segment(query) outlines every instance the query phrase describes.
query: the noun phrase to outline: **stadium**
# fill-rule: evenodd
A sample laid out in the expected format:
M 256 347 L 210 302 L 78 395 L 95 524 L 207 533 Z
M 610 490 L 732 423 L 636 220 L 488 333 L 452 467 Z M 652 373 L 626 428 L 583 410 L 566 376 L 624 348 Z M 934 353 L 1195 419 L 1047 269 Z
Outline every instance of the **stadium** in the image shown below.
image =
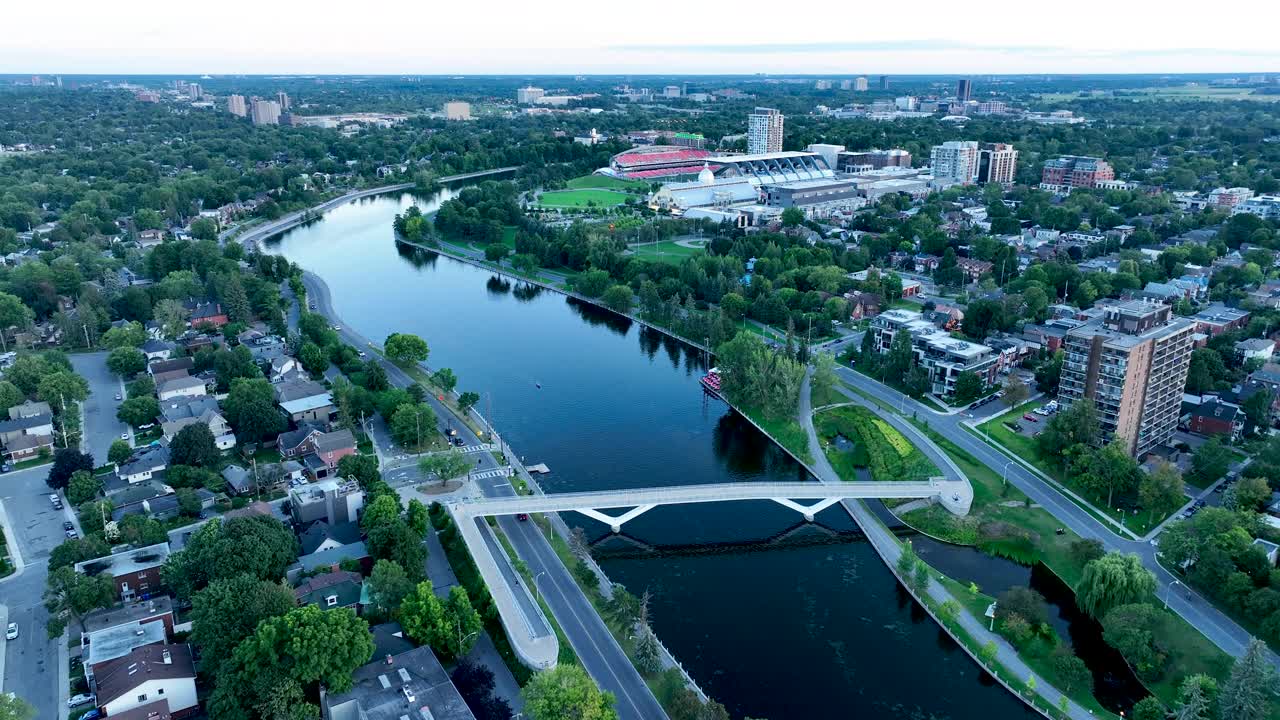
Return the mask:
M 696 177 L 704 167 L 705 159 L 714 154 L 708 150 L 671 146 L 639 146 L 617 154 L 612 157 L 608 168 L 600 169 L 598 173 L 623 179 L 640 180 L 662 179 L 667 180 L 679 178 L 683 176 Z M 719 165 L 711 167 L 713 171 L 719 169 Z

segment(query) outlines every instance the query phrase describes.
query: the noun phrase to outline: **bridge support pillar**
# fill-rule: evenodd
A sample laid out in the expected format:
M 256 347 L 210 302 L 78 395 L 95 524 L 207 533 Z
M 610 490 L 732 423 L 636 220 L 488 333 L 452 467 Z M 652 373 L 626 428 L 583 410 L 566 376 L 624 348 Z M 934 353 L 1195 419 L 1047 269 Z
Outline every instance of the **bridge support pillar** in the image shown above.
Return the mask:
M 773 501 L 798 512 L 803 516 L 806 521 L 812 522 L 817 513 L 839 502 L 841 498 L 827 498 L 819 501 L 812 505 L 805 506 L 785 498 L 771 498 Z
M 620 533 L 622 525 L 655 507 L 655 505 L 639 505 L 619 516 L 611 516 L 590 508 L 576 508 L 575 511 L 609 526 L 613 533 Z

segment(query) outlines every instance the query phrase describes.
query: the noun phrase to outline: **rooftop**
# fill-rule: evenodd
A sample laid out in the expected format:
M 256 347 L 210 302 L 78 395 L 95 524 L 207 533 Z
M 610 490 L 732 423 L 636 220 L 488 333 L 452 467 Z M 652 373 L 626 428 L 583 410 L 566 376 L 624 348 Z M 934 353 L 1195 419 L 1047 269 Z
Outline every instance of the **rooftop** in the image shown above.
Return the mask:
M 97 703 L 100 707 L 122 696 L 142 683 L 154 680 L 184 678 L 195 678 L 195 670 L 190 647 L 185 644 L 175 645 L 151 645 L 137 648 L 123 657 L 113 660 L 95 672 Z
M 354 686 L 349 692 L 328 697 L 326 702 L 329 720 L 401 720 L 408 717 L 414 720 L 476 720 L 430 648 L 423 646 L 400 654 L 378 659 L 356 670 L 353 676 Z
M 164 624 L 157 622 L 136 622 L 115 626 L 83 635 L 81 640 L 88 646 L 84 662 L 91 667 L 95 665 L 128 655 L 138 647 L 165 642 L 166 636 Z
M 91 633 L 125 624 L 129 624 L 173 612 L 172 599 L 166 595 L 160 595 L 151 599 L 98 610 L 86 615 L 83 623 L 84 633 Z
M 109 572 L 113 577 L 161 566 L 169 558 L 170 550 L 168 542 L 163 542 L 154 545 L 122 551 L 105 557 L 81 562 L 75 565 L 76 572 L 91 576 Z

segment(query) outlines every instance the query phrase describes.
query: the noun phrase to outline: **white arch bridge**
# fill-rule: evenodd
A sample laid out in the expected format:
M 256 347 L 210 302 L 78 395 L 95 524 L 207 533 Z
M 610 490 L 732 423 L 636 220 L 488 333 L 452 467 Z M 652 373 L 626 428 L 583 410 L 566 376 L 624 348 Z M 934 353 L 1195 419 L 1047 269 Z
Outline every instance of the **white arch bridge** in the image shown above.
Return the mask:
M 521 661 L 537 669 L 554 666 L 558 652 L 558 638 L 492 536 L 482 517 L 574 511 L 604 523 L 617 533 L 629 521 L 660 505 L 759 500 L 770 500 L 801 513 L 810 522 L 818 512 L 844 500 L 882 498 L 932 499 L 956 515 L 967 515 L 972 501 L 972 489 L 968 482 L 948 480 L 940 477 L 924 481 L 819 483 L 815 482 L 757 482 L 714 484 L 467 499 L 452 502 L 448 506 L 497 607 L 507 635 Z M 630 508 L 619 514 L 607 514 L 601 510 Z

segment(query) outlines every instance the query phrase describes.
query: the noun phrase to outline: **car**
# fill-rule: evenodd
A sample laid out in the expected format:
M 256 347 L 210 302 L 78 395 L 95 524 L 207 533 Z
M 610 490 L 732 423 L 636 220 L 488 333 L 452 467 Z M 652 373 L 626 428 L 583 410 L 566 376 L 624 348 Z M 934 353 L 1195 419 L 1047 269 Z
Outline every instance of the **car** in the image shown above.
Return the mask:
M 365 358 L 367 357 L 367 353 L 365 351 L 361 350 L 362 351 L 358 351 L 358 356 L 361 358 Z
M 340 332 L 342 328 L 338 325 L 332 325 L 331 328 L 334 332 Z
M 68 699 L 68 708 L 74 708 L 91 702 L 95 699 L 91 694 L 78 694 Z
M 0 473 L 5 473 L 9 472 L 12 468 L 11 464 L 7 461 L 0 465 Z
M 91 708 L 90 710 L 80 717 L 80 720 L 99 720 L 102 716 L 100 709 L 96 708 Z
M 79 537 L 77 532 L 73 529 L 69 529 L 64 532 L 65 537 L 69 539 L 75 539 Z
M 527 513 L 517 513 L 517 520 L 522 521 L 526 521 L 530 518 Z
M 52 493 L 47 496 L 52 504 L 60 504 L 61 500 L 57 493 Z
M 1039 419 L 1034 415 L 1030 413 L 1025 413 L 1023 419 L 1034 423 L 1038 423 Z
M 128 431 L 124 431 L 126 432 L 121 433 L 120 439 L 123 440 L 127 441 L 129 439 L 129 435 Z
M 13 640 L 19 637 L 19 631 L 17 623 L 9 623 L 7 627 L 6 636 L 6 640 Z
M 64 531 L 69 531 L 74 529 L 73 523 L 69 521 L 64 521 L 63 525 Z
M 116 401 L 120 401 L 123 399 L 121 393 L 116 393 L 114 397 Z
M 464 446 L 465 442 L 463 438 L 454 436 L 451 440 L 452 444 L 459 447 Z

